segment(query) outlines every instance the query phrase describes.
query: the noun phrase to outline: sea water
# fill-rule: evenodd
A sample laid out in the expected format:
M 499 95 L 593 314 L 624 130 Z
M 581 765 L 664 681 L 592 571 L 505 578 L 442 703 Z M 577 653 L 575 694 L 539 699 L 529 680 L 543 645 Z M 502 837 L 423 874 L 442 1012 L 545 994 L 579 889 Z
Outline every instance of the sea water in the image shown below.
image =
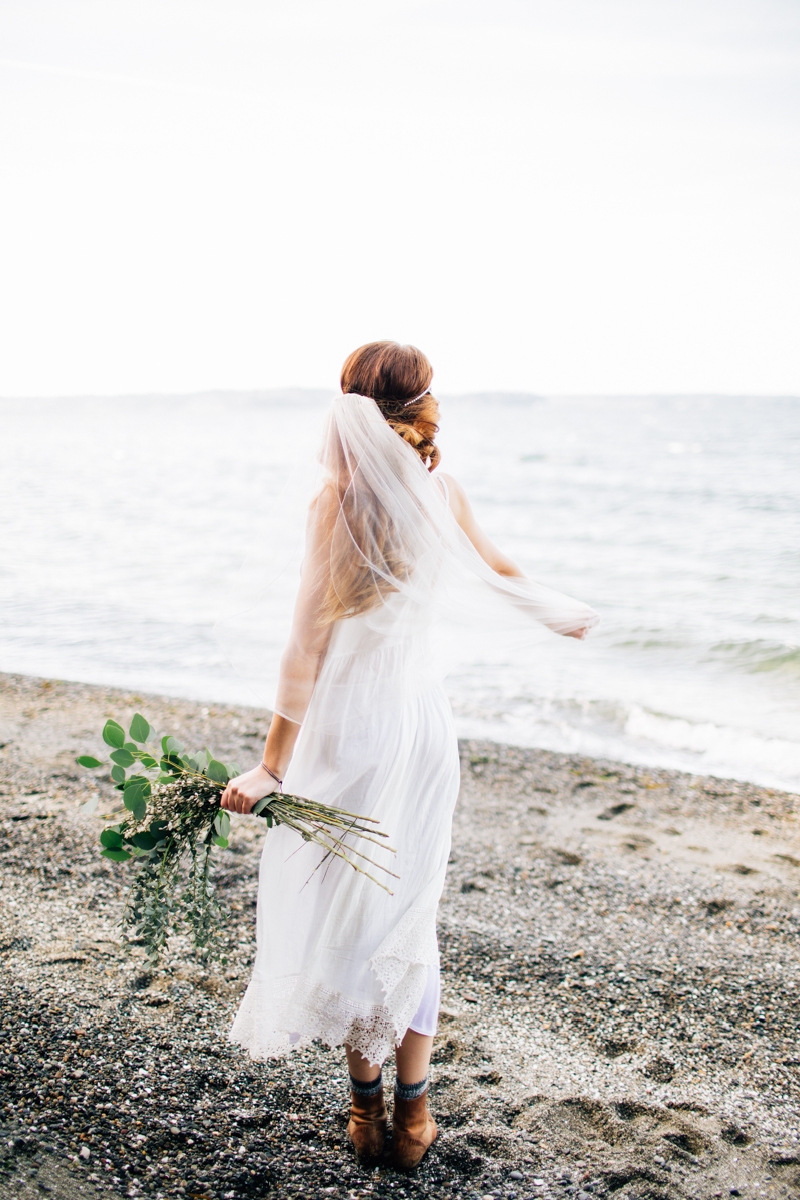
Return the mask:
M 480 643 L 472 645 L 448 685 L 462 734 L 735 777 L 800 791 L 800 399 L 718 397 L 554 398 L 485 395 L 442 399 L 442 467 L 461 481 L 485 530 L 529 575 L 593 604 L 603 619 L 590 638 L 540 670 L 524 659 L 484 662 Z M 265 513 L 297 465 L 314 453 L 329 394 L 291 390 L 282 393 L 0 401 L 0 603 L 0 670 L 118 685 L 212 701 L 253 702 L 248 682 L 231 667 L 212 630 L 215 622 L 235 601 L 248 567 L 269 553 L 259 536 Z

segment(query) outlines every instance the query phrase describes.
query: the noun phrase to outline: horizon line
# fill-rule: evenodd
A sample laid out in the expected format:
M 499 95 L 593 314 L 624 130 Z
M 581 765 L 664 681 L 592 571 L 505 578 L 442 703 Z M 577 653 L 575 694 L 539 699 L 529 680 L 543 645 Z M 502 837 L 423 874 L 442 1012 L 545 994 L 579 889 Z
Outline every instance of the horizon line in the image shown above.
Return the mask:
M 498 399 L 539 401 L 581 399 L 641 399 L 800 400 L 800 392 L 734 392 L 705 390 L 691 391 L 612 391 L 592 392 L 584 391 L 554 392 L 524 391 L 517 389 L 485 388 L 477 390 L 439 393 L 439 398 L 449 400 Z M 0 403 L 25 401 L 118 400 L 151 400 L 155 399 L 180 400 L 219 397 L 277 398 L 292 393 L 309 398 L 331 398 L 338 394 L 337 389 L 296 385 L 271 387 L 237 388 L 213 387 L 180 391 L 152 391 L 40 393 L 0 395 Z

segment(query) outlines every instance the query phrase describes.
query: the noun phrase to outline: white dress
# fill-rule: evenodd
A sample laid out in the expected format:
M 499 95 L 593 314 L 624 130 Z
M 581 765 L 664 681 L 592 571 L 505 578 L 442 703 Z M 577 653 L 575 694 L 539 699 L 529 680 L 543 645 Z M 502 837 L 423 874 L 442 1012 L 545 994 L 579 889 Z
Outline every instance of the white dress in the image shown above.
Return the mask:
M 367 845 L 363 848 L 400 877 L 386 879 L 393 896 L 337 859 L 313 872 L 321 856 L 316 849 L 298 842 L 296 833 L 280 827 L 267 833 L 259 876 L 256 959 L 252 977 L 231 1031 L 231 1037 L 259 1058 L 281 1053 L 316 1037 L 330 1045 L 349 1044 L 373 1063 L 382 1062 L 409 1027 L 431 1035 L 437 1024 L 439 964 L 435 919 L 450 851 L 452 816 L 459 789 L 459 755 L 452 713 L 443 685 L 422 671 L 419 690 L 406 686 L 420 660 L 431 657 L 424 629 L 419 639 L 393 638 L 407 602 L 397 595 L 380 612 L 337 622 L 284 785 L 285 791 L 378 819 L 397 856 Z M 375 681 L 363 703 L 358 703 L 348 682 L 351 675 Z M 322 730 L 314 704 L 330 708 Z M 341 708 L 330 704 L 337 692 L 344 698 Z
M 343 502 L 333 535 L 312 502 L 307 525 L 304 561 L 290 639 L 282 659 L 273 709 L 302 725 L 283 790 L 377 820 L 397 855 L 361 839 L 349 843 L 396 874 L 394 879 L 363 865 L 392 888 L 392 895 L 339 859 L 322 861 L 322 851 L 282 826 L 267 832 L 259 876 L 256 959 L 251 980 L 231 1030 L 231 1038 L 259 1058 L 280 1054 L 317 1037 L 329 1045 L 349 1044 L 373 1064 L 381 1063 L 410 1028 L 433 1034 L 438 1010 L 438 956 L 436 916 L 449 857 L 452 817 L 459 786 L 459 760 L 454 718 L 443 686 L 445 626 L 459 629 L 462 646 L 471 628 L 517 630 L 527 640 L 589 627 L 598 617 L 589 607 L 527 579 L 498 576 L 481 558 L 456 523 L 443 492 L 412 449 L 386 423 L 372 399 L 348 394 L 335 400 L 327 423 L 322 460 Z M 327 625 L 324 642 L 320 635 L 320 598 L 331 583 L 338 589 L 355 562 L 374 591 L 372 605 Z

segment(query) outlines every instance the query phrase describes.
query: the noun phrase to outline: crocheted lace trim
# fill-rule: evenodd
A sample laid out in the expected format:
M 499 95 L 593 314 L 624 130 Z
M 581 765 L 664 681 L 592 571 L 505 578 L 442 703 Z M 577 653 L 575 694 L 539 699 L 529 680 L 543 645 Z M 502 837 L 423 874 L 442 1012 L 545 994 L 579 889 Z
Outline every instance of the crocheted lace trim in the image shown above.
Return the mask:
M 438 963 L 434 913 L 410 910 L 374 954 L 369 963 L 384 992 L 384 1004 L 368 1005 L 303 974 L 277 980 L 254 977 L 246 992 L 230 1033 L 231 1040 L 245 1047 L 255 1059 L 285 1054 L 318 1039 L 330 1047 L 347 1043 L 372 1064 L 381 1064 L 403 1037 L 421 1002 L 427 981 L 428 969 Z

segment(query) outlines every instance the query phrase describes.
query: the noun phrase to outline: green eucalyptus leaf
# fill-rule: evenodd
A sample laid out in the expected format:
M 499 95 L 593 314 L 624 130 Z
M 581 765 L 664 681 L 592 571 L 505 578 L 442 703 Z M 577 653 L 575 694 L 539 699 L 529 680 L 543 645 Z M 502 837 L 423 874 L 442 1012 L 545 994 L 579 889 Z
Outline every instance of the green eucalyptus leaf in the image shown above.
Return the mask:
M 116 765 L 111 770 L 111 778 L 117 783 L 124 784 L 126 776 L 125 770 L 122 766 Z
M 114 849 L 108 848 L 101 852 L 102 856 L 116 862 L 122 862 L 127 861 L 131 858 L 131 854 L 129 851 L 122 849 Z
M 184 745 L 181 743 L 173 736 L 169 736 L 165 739 L 162 739 L 162 748 L 166 754 L 175 754 L 180 755 L 184 749 Z
M 163 771 L 172 773 L 173 777 L 183 772 L 183 764 L 176 754 L 171 753 L 164 756 L 160 761 L 160 766 Z
M 208 776 L 215 782 L 221 784 L 227 784 L 229 777 L 228 773 L 224 765 L 216 760 L 212 759 L 208 764 L 207 771 Z
M 224 810 L 220 810 L 215 819 L 214 824 L 214 828 L 221 838 L 227 838 L 230 831 L 230 816 L 228 812 Z
M 131 840 L 134 847 L 146 851 L 152 850 L 158 843 L 159 839 L 147 830 L 136 834 Z
M 131 738 L 136 742 L 141 743 L 145 743 L 150 736 L 151 730 L 149 724 L 141 714 L 138 713 L 134 715 L 129 732 Z
M 126 749 L 121 748 L 112 752 L 110 757 L 114 763 L 122 767 L 126 768 L 130 767 L 134 764 L 135 760 L 132 754 Z
M 124 745 L 125 739 L 125 733 L 121 726 L 116 722 L 109 719 L 106 723 L 102 733 L 103 739 L 107 744 L 115 748 L 120 748 Z
M 135 743 L 127 740 L 124 744 L 123 748 L 135 756 L 141 753 L 140 749 Z
M 123 801 L 125 808 L 135 815 L 141 806 L 145 805 L 144 794 L 143 789 L 138 787 L 126 788 L 123 795 Z
M 254 804 L 251 810 L 251 815 L 261 815 L 264 810 L 269 804 L 273 796 L 269 795 L 261 798 Z
M 142 799 L 136 807 L 131 810 L 134 818 L 137 822 L 143 820 L 146 815 L 147 809 L 146 803 Z
M 139 756 L 139 760 L 145 768 L 150 770 L 158 768 L 158 763 L 156 759 L 146 752 L 140 752 Z
M 77 763 L 82 766 L 89 769 L 93 769 L 102 765 L 101 761 L 91 756 L 85 755 L 77 758 Z
M 229 779 L 233 779 L 242 773 L 241 769 L 238 764 L 234 763 L 225 764 L 225 768 L 228 773 Z
M 91 798 L 82 805 L 80 811 L 87 816 L 93 815 L 97 808 L 99 803 L 99 797 L 97 796 Z
M 105 848 L 114 849 L 118 849 L 122 847 L 123 843 L 123 838 L 119 832 L 111 828 L 105 828 L 100 835 L 100 842 Z
M 146 776 L 139 774 L 130 776 L 126 781 L 125 786 L 126 790 L 135 789 L 142 789 L 144 795 L 149 796 L 152 790 L 151 782 Z
M 212 839 L 214 844 L 219 847 L 223 849 L 229 847 L 229 841 L 225 838 L 221 836 L 217 836 Z

